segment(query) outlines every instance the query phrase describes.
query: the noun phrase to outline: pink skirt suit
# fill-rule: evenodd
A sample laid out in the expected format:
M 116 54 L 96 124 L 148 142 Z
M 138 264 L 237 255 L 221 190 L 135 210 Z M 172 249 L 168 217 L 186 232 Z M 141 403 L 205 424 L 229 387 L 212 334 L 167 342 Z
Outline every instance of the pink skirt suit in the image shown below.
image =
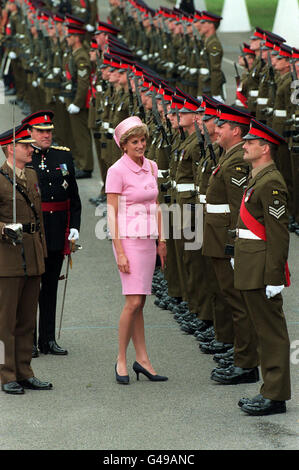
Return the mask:
M 119 234 L 124 251 L 129 261 L 130 273 L 123 273 L 119 271 L 122 285 L 122 295 L 151 295 L 152 280 L 156 261 L 156 241 L 158 237 L 157 214 L 157 199 L 158 195 L 157 176 L 158 171 L 156 163 L 143 157 L 143 164 L 141 168 L 125 153 L 116 163 L 109 168 L 107 175 L 105 187 L 107 193 L 119 194 L 118 214 Z M 114 255 L 117 260 L 116 252 L 113 246 Z

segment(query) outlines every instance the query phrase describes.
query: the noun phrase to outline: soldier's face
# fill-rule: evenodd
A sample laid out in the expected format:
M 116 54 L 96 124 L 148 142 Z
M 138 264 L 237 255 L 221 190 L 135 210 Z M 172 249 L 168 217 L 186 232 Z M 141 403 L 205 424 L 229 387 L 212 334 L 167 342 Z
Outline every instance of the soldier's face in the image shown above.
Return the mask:
M 32 160 L 33 147 L 28 143 L 29 144 L 16 143 L 15 148 L 15 157 L 16 165 L 17 167 L 23 169 L 26 164 L 31 162 Z M 14 153 L 13 144 L 8 145 L 8 160 L 9 160 L 12 165 L 13 163 L 13 155 Z
M 260 160 L 263 155 L 266 146 L 261 146 L 258 139 L 255 139 L 251 140 L 245 140 L 245 142 L 243 146 L 244 152 L 244 160 L 252 163 Z
M 195 118 L 195 115 L 192 113 L 179 113 L 180 123 L 180 125 L 184 128 L 188 128 L 192 126 L 194 122 Z
M 232 145 L 231 143 L 234 138 L 235 138 L 236 128 L 232 129 L 231 129 L 230 125 L 227 122 L 220 126 L 216 126 L 215 131 L 216 137 L 216 141 L 219 145 L 225 149 L 229 149 Z
M 31 133 L 32 138 L 36 140 L 36 146 L 42 149 L 46 149 L 50 147 L 52 143 L 52 130 L 43 130 L 32 128 Z
M 215 134 L 216 125 L 215 124 L 215 120 L 212 118 L 205 121 L 204 122 L 206 127 L 208 131 L 210 137 L 214 136 Z
M 255 51 L 259 50 L 260 48 L 260 41 L 262 41 L 258 38 L 254 39 L 253 38 L 250 42 L 250 49 L 254 50 Z

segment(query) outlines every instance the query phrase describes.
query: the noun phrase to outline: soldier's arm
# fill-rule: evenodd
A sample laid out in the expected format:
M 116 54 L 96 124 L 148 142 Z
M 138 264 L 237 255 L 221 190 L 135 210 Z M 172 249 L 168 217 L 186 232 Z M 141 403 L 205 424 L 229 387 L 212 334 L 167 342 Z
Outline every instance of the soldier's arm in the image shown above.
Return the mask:
M 269 182 L 264 185 L 260 196 L 264 214 L 264 223 L 266 230 L 266 258 L 264 278 L 265 285 L 272 285 L 277 286 L 285 284 L 285 265 L 288 256 L 289 242 L 288 222 L 287 201 L 288 197 L 286 187 L 279 180 L 277 183 Z
M 222 85 L 223 77 L 221 69 L 221 64 L 222 60 L 223 52 L 221 45 L 216 43 L 212 43 L 212 44 L 207 46 L 207 50 L 209 58 L 210 67 L 211 81 L 211 96 L 218 96 L 222 94 Z
M 244 186 L 246 185 L 248 172 L 248 165 L 241 161 L 235 159 L 230 162 L 226 169 L 224 178 L 226 187 L 227 198 L 230 208 L 230 219 L 231 221 L 229 229 L 234 230 L 236 227 L 241 203 L 244 191 Z
M 77 88 L 75 97 L 73 103 L 81 109 L 85 108 L 85 101 L 89 86 L 89 80 L 91 69 L 90 62 L 86 58 L 81 58 L 77 64 Z

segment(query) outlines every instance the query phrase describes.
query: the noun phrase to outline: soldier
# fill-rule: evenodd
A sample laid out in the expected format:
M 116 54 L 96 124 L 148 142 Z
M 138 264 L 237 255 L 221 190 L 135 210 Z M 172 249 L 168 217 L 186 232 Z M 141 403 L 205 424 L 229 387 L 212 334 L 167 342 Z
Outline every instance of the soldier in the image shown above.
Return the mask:
M 67 78 L 70 86 L 69 97 L 65 99 L 67 110 L 69 114 L 70 123 L 72 131 L 72 137 L 75 147 L 76 178 L 91 178 L 93 169 L 93 156 L 91 138 L 90 132 L 87 125 L 88 114 L 87 103 L 86 101 L 88 93 L 90 72 L 91 68 L 89 57 L 87 52 L 83 46 L 83 38 L 85 34 L 85 30 L 80 27 L 72 25 L 67 25 L 67 42 L 72 51 L 67 64 Z
M 257 121 L 252 120 L 250 131 L 244 138 L 244 160 L 252 165 L 252 169 L 246 190 L 243 198 L 237 223 L 237 235 L 235 246 L 234 279 L 235 287 L 240 290 L 247 310 L 251 318 L 258 337 L 258 343 L 263 381 L 259 394 L 252 399 L 244 398 L 239 401 L 242 410 L 251 415 L 268 415 L 278 413 L 284 413 L 286 409 L 285 401 L 290 399 L 291 395 L 290 386 L 290 346 L 286 322 L 282 307 L 283 303 L 281 292 L 285 285 L 288 285 L 288 271 L 286 266 L 289 244 L 287 205 L 288 192 L 284 181 L 274 162 L 274 155 L 279 145 L 284 142 L 283 138 L 271 129 Z
M 206 281 L 205 295 L 211 299 L 212 307 L 211 312 L 213 321 L 205 321 L 205 326 L 201 327 L 197 338 L 200 342 L 200 348 L 203 353 L 209 352 L 210 348 L 208 338 L 212 341 L 213 337 L 211 324 L 215 325 L 214 332 L 216 332 L 216 339 L 218 343 L 227 344 L 233 344 L 234 338 L 234 333 L 231 318 L 231 310 L 220 290 L 211 259 L 207 256 L 203 256 L 204 270 Z M 204 95 L 205 111 L 201 121 L 198 126 L 204 134 L 205 146 L 204 156 L 200 161 L 198 166 L 196 178 L 197 202 L 204 206 L 206 202 L 206 194 L 210 177 L 213 171 L 218 164 L 223 152 L 223 150 L 217 142 L 216 126 L 215 119 L 217 116 L 217 109 L 220 103 Z
M 220 42 L 217 36 L 216 32 L 220 24 L 222 17 L 209 12 L 203 11 L 201 17 L 201 27 L 200 29 L 201 33 L 204 37 L 204 41 L 200 52 L 201 58 L 199 66 L 199 74 L 197 95 L 201 96 L 203 93 L 216 99 L 222 102 L 225 99 L 223 91 L 223 85 L 225 82 L 225 78 L 221 68 L 223 50 Z
M 220 289 L 227 302 L 231 308 L 234 333 L 234 365 L 227 369 L 213 373 L 212 379 L 223 384 L 233 384 L 255 382 L 259 379 L 258 372 L 258 358 L 256 344 L 256 335 L 239 291 L 234 288 L 233 271 L 229 261 L 233 254 L 233 245 L 229 238 L 229 230 L 235 230 L 238 214 L 243 192 L 243 187 L 246 183 L 248 171 L 248 164 L 243 161 L 242 137 L 248 132 L 251 116 L 239 108 L 220 105 L 216 131 L 217 135 L 217 142 L 225 151 L 209 180 L 206 196 L 206 211 L 204 221 L 203 254 L 211 257 Z M 224 352 L 233 346 L 230 344 L 212 344 L 213 352 Z
M 78 240 L 79 236 L 81 213 L 81 204 L 76 181 L 72 155 L 69 149 L 65 147 L 52 146 L 53 115 L 51 111 L 43 110 L 30 115 L 22 121 L 30 126 L 32 136 L 35 140 L 32 164 L 37 173 L 41 192 L 43 217 L 44 222 L 48 254 L 45 264 L 45 271 L 41 280 L 41 290 L 39 300 L 39 329 L 38 346 L 40 351 L 45 354 L 66 355 L 67 351 L 56 344 L 55 336 L 55 327 L 57 294 L 58 282 L 64 258 L 69 252 L 69 240 Z M 36 346 L 33 351 L 34 357 L 38 354 Z
M 6 156 L 6 161 L 0 170 L 1 186 L 1 200 L 0 229 L 1 233 L 0 248 L 0 339 L 5 348 L 5 361 L 0 370 L 2 390 L 9 394 L 23 394 L 25 389 L 41 390 L 52 389 L 52 383 L 44 382 L 36 378 L 30 365 L 31 361 L 35 317 L 40 287 L 40 280 L 45 268 L 44 259 L 47 253 L 44 235 L 39 188 L 35 171 L 24 166 L 31 161 L 33 149 L 31 145 L 34 141 L 30 136 L 26 125 L 22 125 L 15 128 L 15 145 L 13 128 L 0 135 L 0 144 Z M 14 156 L 16 172 L 16 221 L 14 220 L 13 199 L 13 178 Z
M 298 95 L 299 88 L 298 87 L 298 83 L 299 69 L 299 49 L 293 48 L 292 60 L 293 64 L 292 77 L 294 81 L 291 85 L 292 93 L 291 97 L 292 109 L 291 123 L 289 141 L 290 156 L 291 156 L 292 171 L 294 194 L 294 218 L 290 225 L 289 230 L 295 232 L 299 237 L 299 160 L 298 158 L 299 148 L 298 144 L 299 140 L 298 136 L 299 132 L 299 118 Z
M 254 33 L 250 38 L 250 49 L 255 52 L 255 60 L 249 73 L 247 77 L 244 82 L 244 89 L 246 90 L 247 104 L 249 112 L 254 116 L 256 112 L 257 99 L 258 95 L 258 89 L 261 78 L 261 73 L 265 63 L 261 56 L 260 52 L 261 44 L 263 40 L 265 33 L 262 29 L 257 27 Z
M 273 113 L 273 117 L 267 123 L 271 122 L 271 127 L 280 135 L 284 135 L 284 132 L 289 128 L 286 122 L 292 118 L 293 109 L 291 99 L 292 92 L 291 87 L 292 80 L 290 61 L 292 57 L 292 50 L 289 46 L 281 44 L 279 53 L 275 64 L 275 68 L 279 75 L 275 97 Z M 276 158 L 275 162 L 287 185 L 289 193 L 289 200 L 288 202 L 290 215 L 294 217 L 294 199 L 290 152 L 287 143 L 283 142 L 279 147 L 275 157 Z

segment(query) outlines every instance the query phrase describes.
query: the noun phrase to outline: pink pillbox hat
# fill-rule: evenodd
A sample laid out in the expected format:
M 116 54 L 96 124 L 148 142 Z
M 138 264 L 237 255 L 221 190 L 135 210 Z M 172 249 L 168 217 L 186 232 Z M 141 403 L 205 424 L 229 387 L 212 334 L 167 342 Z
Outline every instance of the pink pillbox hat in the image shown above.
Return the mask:
M 123 121 L 118 124 L 114 131 L 114 139 L 119 148 L 119 143 L 121 136 L 126 132 L 132 128 L 137 126 L 141 126 L 144 124 L 143 123 L 140 118 L 136 116 L 132 116 L 123 120 Z

